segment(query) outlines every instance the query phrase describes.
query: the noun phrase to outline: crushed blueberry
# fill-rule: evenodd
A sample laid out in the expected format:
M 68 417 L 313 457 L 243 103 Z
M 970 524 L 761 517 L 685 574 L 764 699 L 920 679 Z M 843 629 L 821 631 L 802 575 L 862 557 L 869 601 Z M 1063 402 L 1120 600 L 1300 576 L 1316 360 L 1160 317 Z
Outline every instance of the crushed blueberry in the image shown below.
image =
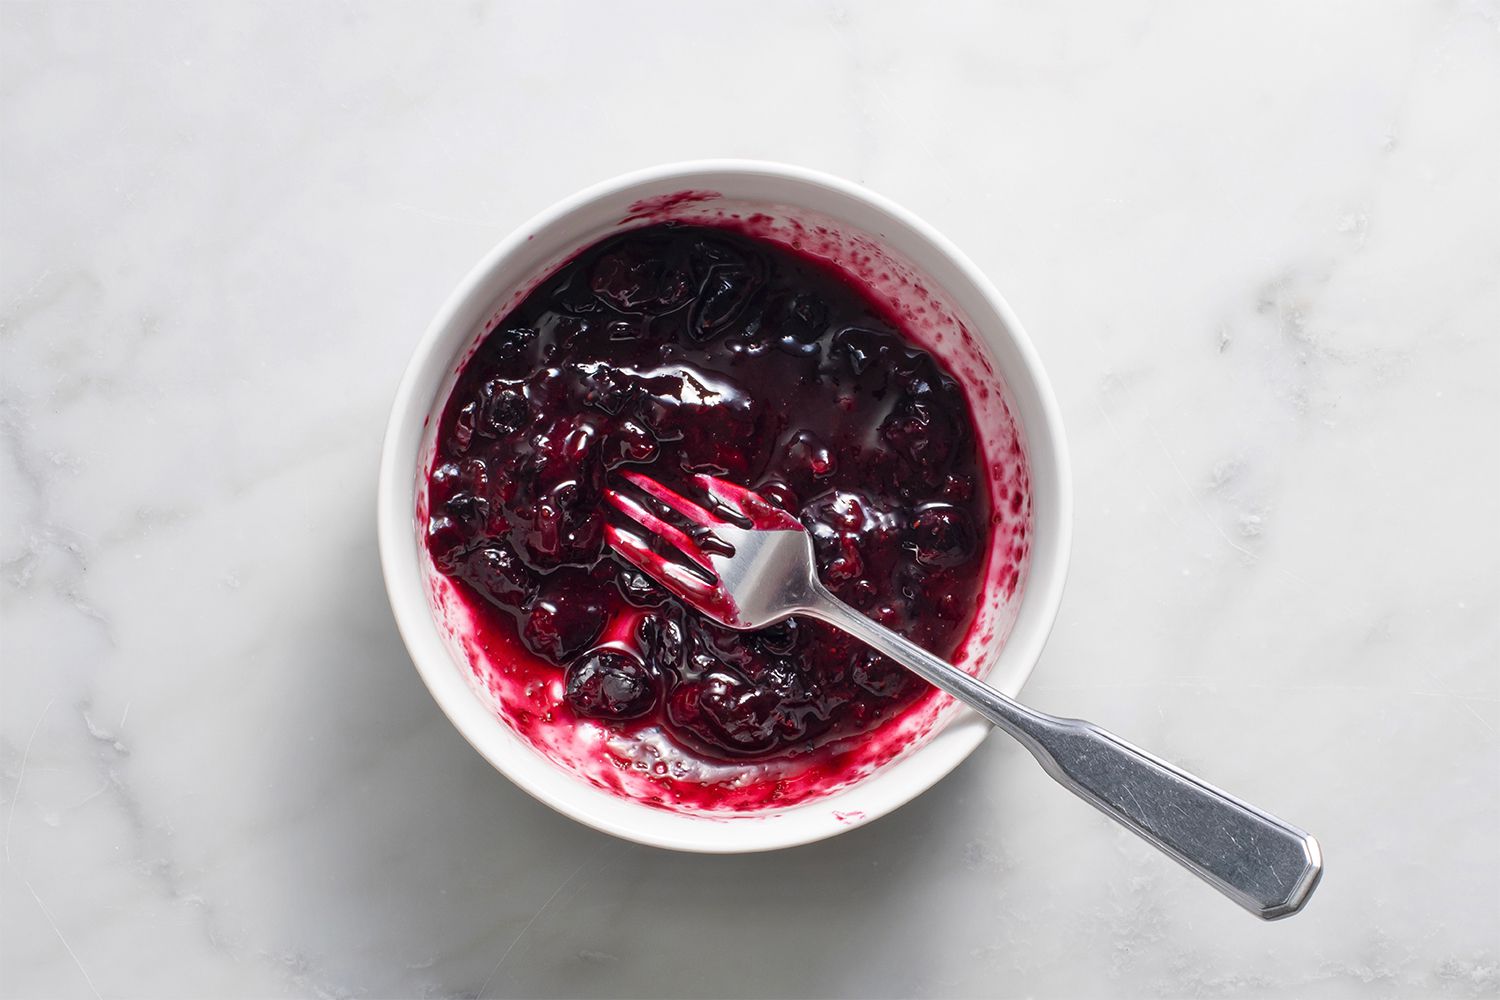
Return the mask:
M 565 699 L 578 715 L 597 719 L 622 720 L 637 718 L 652 710 L 657 700 L 656 678 L 637 655 L 620 650 L 606 648 L 592 651 L 568 664 L 565 673 Z
M 716 760 L 795 755 L 869 731 L 910 704 L 924 688 L 903 669 L 829 626 L 796 618 L 757 632 L 734 632 L 703 618 L 611 553 L 605 543 L 603 490 L 633 468 L 680 489 L 690 472 L 708 472 L 747 486 L 800 519 L 812 536 L 821 577 L 842 600 L 940 655 L 950 655 L 964 637 L 980 600 L 991 512 L 973 419 L 960 386 L 933 357 L 905 340 L 895 322 L 843 273 L 779 246 L 725 230 L 668 223 L 636 229 L 588 248 L 525 296 L 467 362 L 443 410 L 428 487 L 427 549 L 473 612 L 561 675 L 566 708 L 624 732 L 655 725 L 688 751 Z

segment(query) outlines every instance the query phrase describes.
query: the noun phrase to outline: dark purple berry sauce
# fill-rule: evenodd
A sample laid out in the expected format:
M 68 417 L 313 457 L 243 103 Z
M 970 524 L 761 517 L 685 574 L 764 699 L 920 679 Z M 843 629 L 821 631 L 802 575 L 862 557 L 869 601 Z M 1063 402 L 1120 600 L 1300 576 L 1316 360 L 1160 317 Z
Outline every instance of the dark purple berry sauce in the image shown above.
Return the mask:
M 902 668 L 827 625 L 796 618 L 759 632 L 737 632 L 712 624 L 610 552 L 602 528 L 614 514 L 601 495 L 633 469 L 691 496 L 688 474 L 703 471 L 748 487 L 799 518 L 813 536 L 820 576 L 839 598 L 939 655 L 951 656 L 971 625 L 985 576 L 991 510 L 982 457 L 965 393 L 933 357 L 904 338 L 889 315 L 841 271 L 777 245 L 718 228 L 665 223 L 630 231 L 588 248 L 533 289 L 468 359 L 442 413 L 428 491 L 426 547 L 491 641 L 525 648 L 542 684 L 561 682 L 561 702 L 545 723 L 571 726 L 586 718 L 622 736 L 654 729 L 699 759 L 721 762 L 804 757 L 831 743 L 863 735 L 908 707 L 926 688 Z

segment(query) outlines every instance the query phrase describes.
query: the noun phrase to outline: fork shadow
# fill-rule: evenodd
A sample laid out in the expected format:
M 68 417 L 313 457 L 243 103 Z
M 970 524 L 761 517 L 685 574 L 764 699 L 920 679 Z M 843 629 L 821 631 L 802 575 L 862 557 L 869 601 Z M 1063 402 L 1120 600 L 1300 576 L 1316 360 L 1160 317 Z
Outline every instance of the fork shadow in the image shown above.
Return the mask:
M 489 766 L 447 723 L 411 666 L 385 603 L 374 540 L 350 533 L 319 647 L 305 653 L 319 668 L 305 672 L 300 713 L 313 713 L 335 750 L 310 759 L 286 738 L 277 766 L 300 769 L 305 779 L 332 790 L 313 813 L 273 831 L 262 888 L 275 908 L 277 945 L 310 984 L 333 993 L 465 996 L 798 996 L 815 994 L 910 995 L 933 971 L 919 954 L 898 945 L 906 926 L 937 902 L 930 883 L 964 876 L 961 860 L 973 832 L 954 819 L 994 767 L 993 755 L 978 754 L 932 790 L 891 816 L 821 843 L 766 854 L 718 856 L 681 854 L 623 842 L 580 825 L 536 802 Z

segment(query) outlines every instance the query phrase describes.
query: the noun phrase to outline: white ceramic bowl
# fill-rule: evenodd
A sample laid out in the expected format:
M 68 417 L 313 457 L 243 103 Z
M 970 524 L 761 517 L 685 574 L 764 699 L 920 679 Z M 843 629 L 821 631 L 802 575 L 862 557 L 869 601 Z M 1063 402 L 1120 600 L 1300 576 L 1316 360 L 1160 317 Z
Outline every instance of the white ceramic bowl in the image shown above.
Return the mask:
M 400 632 L 423 680 L 454 725 L 487 760 L 527 792 L 568 816 L 613 835 L 666 848 L 716 853 L 756 851 L 792 846 L 834 835 L 890 812 L 927 789 L 963 761 L 989 733 L 987 722 L 942 698 L 940 712 L 911 750 L 835 793 L 783 809 L 727 816 L 668 811 L 601 789 L 546 758 L 504 723 L 471 679 L 472 672 L 440 621 L 418 523 L 436 422 L 464 358 L 522 295 L 574 253 L 613 232 L 666 218 L 701 219 L 714 213 L 741 221 L 752 216 L 793 240 L 807 235 L 804 253 L 829 245 L 868 270 L 871 252 L 883 277 L 898 269 L 946 324 L 962 324 L 971 359 L 998 372 L 1029 459 L 1031 520 L 1030 563 L 1017 598 L 996 609 L 996 638 L 980 646 L 969 667 L 1009 694 L 1017 694 L 1039 657 L 1060 604 L 1070 545 L 1071 483 L 1062 426 L 1052 392 L 1031 344 L 1002 297 L 966 257 L 933 229 L 897 205 L 852 183 L 810 170 L 756 161 L 701 161 L 662 166 L 622 176 L 582 191 L 539 214 L 495 247 L 460 284 L 423 334 L 398 390 L 384 443 L 378 490 L 378 535 L 386 586 Z M 819 244 L 813 233 L 835 235 Z

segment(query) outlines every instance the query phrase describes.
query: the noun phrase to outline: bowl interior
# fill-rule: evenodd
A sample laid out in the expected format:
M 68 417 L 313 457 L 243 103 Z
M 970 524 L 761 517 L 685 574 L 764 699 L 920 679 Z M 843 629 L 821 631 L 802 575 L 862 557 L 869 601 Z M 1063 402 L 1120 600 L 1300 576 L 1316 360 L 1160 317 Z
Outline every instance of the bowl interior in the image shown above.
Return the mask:
M 956 661 L 1012 695 L 1018 691 L 1034 663 L 1055 612 L 1066 545 L 1065 486 L 1052 404 L 1028 344 L 998 297 L 956 250 L 899 210 L 843 182 L 767 165 L 714 165 L 653 171 L 589 190 L 533 220 L 500 246 L 465 281 L 432 324 L 402 385 L 383 462 L 381 506 L 382 553 L 397 618 L 420 671 L 446 712 L 482 754 L 524 788 L 565 813 L 611 833 L 664 846 L 713 852 L 763 849 L 818 839 L 881 815 L 927 788 L 972 751 L 989 727 L 946 697 L 929 699 L 883 728 L 841 786 L 797 804 L 736 814 L 678 811 L 645 804 L 651 781 L 600 762 L 598 730 L 553 726 L 544 741 L 530 744 L 499 718 L 509 709 L 502 674 L 471 641 L 466 609 L 419 542 L 438 416 L 466 359 L 527 293 L 576 253 L 614 232 L 669 220 L 724 226 L 795 248 L 853 273 L 904 322 L 907 333 L 961 379 L 974 414 L 993 491 L 1021 482 L 1031 505 L 1025 533 L 993 539 L 985 597 Z M 994 550 L 1014 544 L 1023 552 L 1021 585 L 995 577 L 1009 563 Z

